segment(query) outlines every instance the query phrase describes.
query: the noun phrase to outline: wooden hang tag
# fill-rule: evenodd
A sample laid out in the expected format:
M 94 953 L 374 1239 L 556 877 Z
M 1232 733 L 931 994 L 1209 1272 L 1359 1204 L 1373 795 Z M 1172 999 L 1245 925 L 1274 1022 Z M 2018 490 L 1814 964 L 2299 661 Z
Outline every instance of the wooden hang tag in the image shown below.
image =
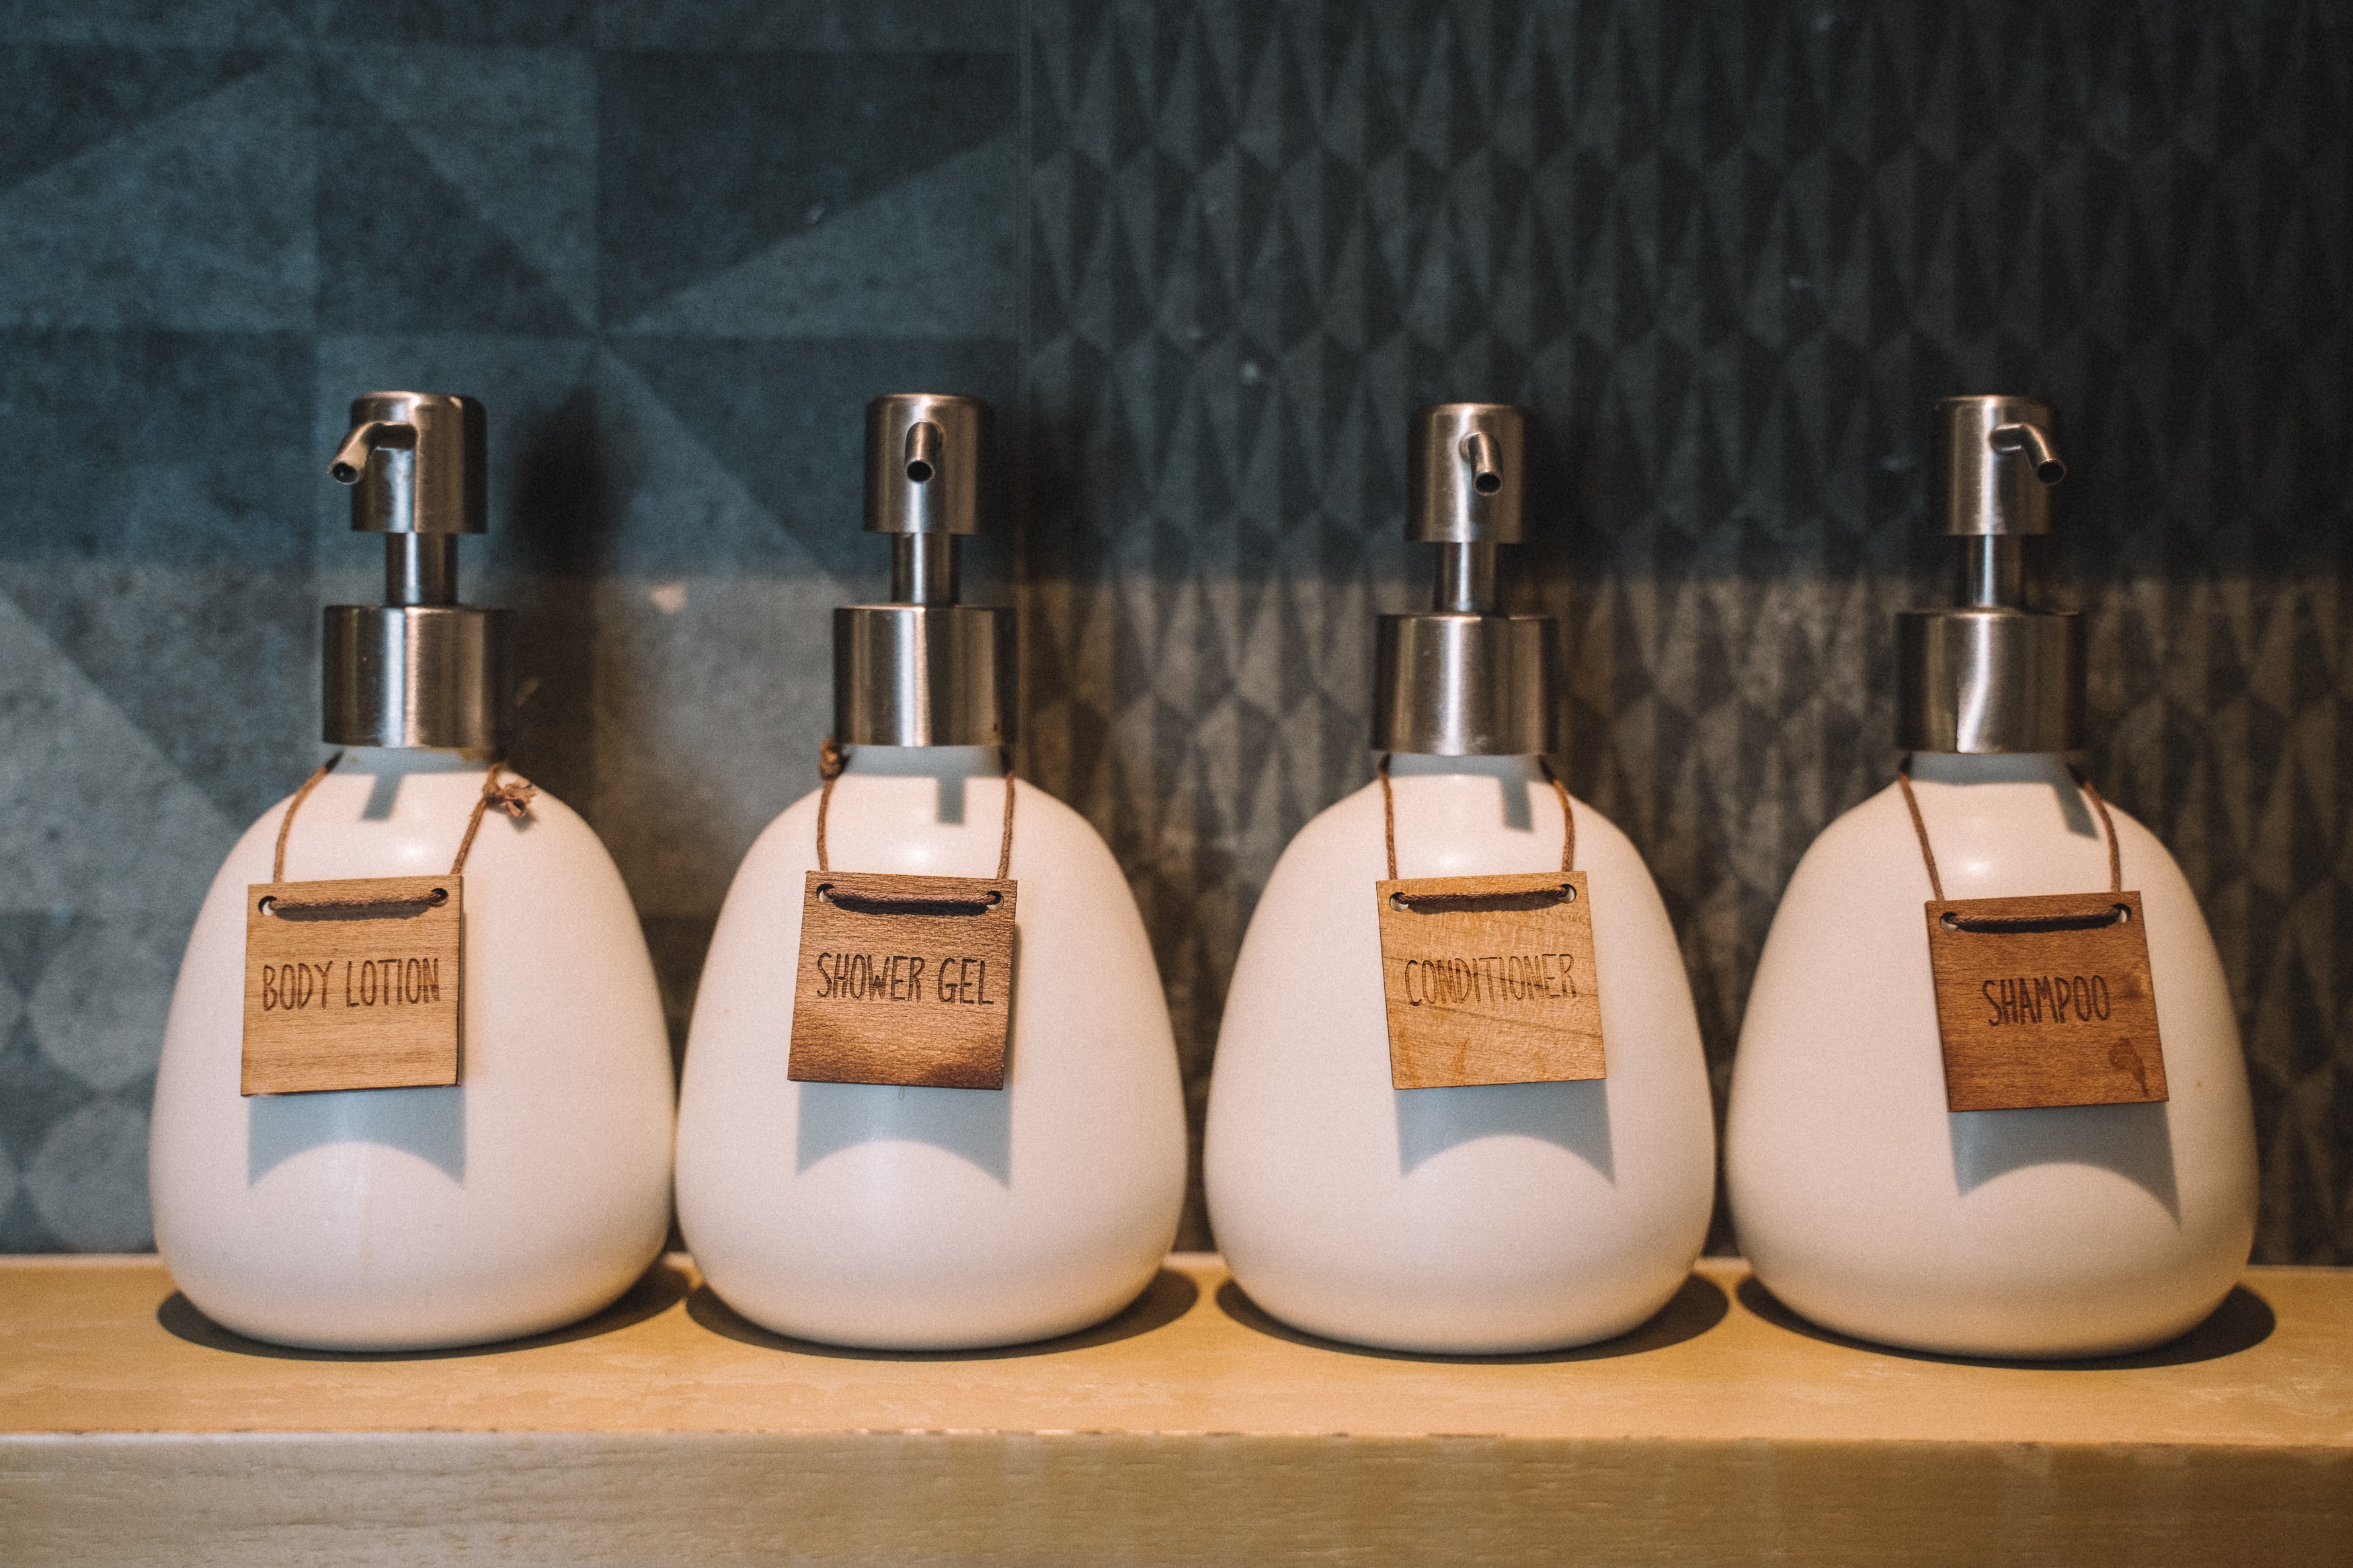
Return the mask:
M 1376 883 L 1393 1084 L 1398 1089 L 1591 1079 L 1606 1077 L 1587 873 L 1556 871 L 1538 874 L 1385 880 Z
M 1016 880 L 813 871 L 807 874 L 787 1072 L 792 1080 L 993 1089 L 1004 1088 L 1015 974 Z
M 448 875 L 267 883 L 248 886 L 241 1094 L 251 1095 L 456 1084 L 460 1072 L 462 970 L 462 878 Z
M 2168 1099 L 2139 893 L 2128 891 L 1933 901 L 1926 906 L 1949 1111 L 2158 1102 Z

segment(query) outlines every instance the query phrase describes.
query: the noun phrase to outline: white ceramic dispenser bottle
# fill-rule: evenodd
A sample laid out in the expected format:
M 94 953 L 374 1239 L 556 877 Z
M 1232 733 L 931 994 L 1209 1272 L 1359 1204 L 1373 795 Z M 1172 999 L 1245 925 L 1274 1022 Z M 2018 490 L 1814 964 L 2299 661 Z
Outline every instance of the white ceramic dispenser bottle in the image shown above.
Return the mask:
M 454 973 L 455 1062 L 440 1086 L 244 1094 L 250 888 L 268 882 L 448 876 L 511 726 L 502 613 L 456 604 L 456 539 L 485 529 L 484 418 L 479 402 L 434 394 L 376 393 L 353 403 L 352 433 L 330 470 L 353 489 L 353 529 L 385 535 L 388 603 L 325 610 L 324 737 L 342 761 L 304 794 L 290 831 L 282 802 L 245 832 L 218 873 L 190 938 L 169 1014 L 152 1117 L 150 1180 L 156 1242 L 187 1299 L 221 1326 L 259 1340 L 344 1351 L 411 1351 L 533 1335 L 592 1314 L 623 1293 L 657 1257 L 667 1231 L 673 1104 L 668 1049 L 654 975 L 626 887 L 592 829 L 546 793 L 481 818 L 462 862 L 462 975 Z M 365 967 L 331 979 L 337 1018 L 364 1012 Z
M 868 408 L 865 528 L 892 537 L 893 601 L 835 612 L 836 735 L 848 754 L 839 776 L 784 811 L 752 847 L 727 895 L 700 985 L 683 1076 L 678 1190 L 681 1230 L 712 1290 L 743 1316 L 786 1336 L 873 1349 L 944 1350 L 1031 1342 L 1083 1329 L 1117 1312 L 1148 1286 L 1174 1237 L 1185 1184 L 1186 1133 L 1173 1038 L 1153 954 L 1132 894 L 1108 848 L 1076 812 L 1009 773 L 1015 685 L 1015 613 L 957 604 L 957 542 L 979 528 L 977 478 L 986 405 L 971 398 L 899 394 Z M 830 897 L 816 870 L 870 878 L 990 879 L 1017 902 L 1010 996 L 963 962 L 944 987 L 936 942 L 850 936 L 863 972 L 803 948 L 804 912 Z M 803 1060 L 819 998 L 797 1027 L 797 985 L 830 992 L 836 974 L 853 974 L 879 1056 L 859 1081 L 817 1081 Z M 1009 1003 L 1009 1030 L 993 1049 L 1001 1088 L 956 1087 L 918 1069 L 978 1016 L 975 1003 Z
M 2069 1358 L 2131 1352 L 2179 1336 L 2212 1311 L 2248 1259 L 2257 1178 L 2249 1098 L 2235 1019 L 2218 954 L 2183 873 L 2150 832 L 2077 784 L 2063 757 L 2082 745 L 2084 643 L 2077 616 L 2025 608 L 2020 540 L 2048 531 L 2047 486 L 2062 477 L 2046 405 L 2022 397 L 1960 397 L 1940 405 L 1943 531 L 1966 542 L 1965 606 L 1900 616 L 1898 744 L 1907 752 L 1918 826 L 1897 783 L 1840 816 L 1808 850 L 1784 894 L 1756 974 L 1736 1062 L 1727 1127 L 1728 1193 L 1741 1244 L 1762 1283 L 1792 1310 L 1845 1334 L 1926 1352 L 1994 1358 Z M 1924 901 L 2097 893 L 2115 889 L 2118 910 L 2137 892 L 2162 1062 L 2162 1100 L 2136 1047 L 2117 1047 L 2106 1018 L 2010 990 L 1990 974 L 1959 989 L 1982 1008 L 1941 1020 L 1929 921 L 1945 916 Z M 2025 1062 L 2048 1065 L 2081 1030 L 2101 1031 L 2086 1084 L 2025 1108 L 1949 1110 L 1946 1057 L 2031 1026 L 2041 1030 Z M 2037 922 L 1955 921 L 1939 933 L 1987 926 L 1983 945 L 2019 942 Z
M 1494 546 L 1522 541 L 1522 415 L 1509 405 L 1462 404 L 1422 409 L 1413 430 L 1409 538 L 1440 546 L 1435 613 L 1381 617 L 1372 746 L 1394 756 L 1394 867 L 1377 781 L 1314 817 L 1282 854 L 1252 917 L 1229 993 L 1209 1101 L 1204 1172 L 1214 1232 L 1237 1280 L 1260 1307 L 1298 1327 L 1337 1339 L 1424 1353 L 1519 1353 L 1599 1341 L 1639 1327 L 1675 1294 L 1703 1243 L 1713 1200 L 1715 1132 L 1701 1044 L 1678 942 L 1648 869 L 1621 832 L 1587 805 L 1574 805 L 1574 864 L 1585 878 L 1606 1076 L 1577 1081 L 1475 1081 L 1454 1087 L 1396 1088 L 1375 884 L 1384 879 L 1548 872 L 1563 867 L 1565 803 L 1541 759 L 1554 742 L 1556 629 L 1551 619 L 1499 614 Z

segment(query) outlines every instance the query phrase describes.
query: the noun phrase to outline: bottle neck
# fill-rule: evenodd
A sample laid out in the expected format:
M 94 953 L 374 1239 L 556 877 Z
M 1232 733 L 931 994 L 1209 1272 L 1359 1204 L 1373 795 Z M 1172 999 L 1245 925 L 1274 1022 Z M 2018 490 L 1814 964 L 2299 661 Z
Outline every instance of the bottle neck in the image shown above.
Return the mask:
M 394 777 L 438 773 L 480 773 L 488 769 L 494 752 L 445 748 L 353 746 L 341 748 L 343 758 L 335 772 L 340 774 L 363 774 L 374 777 Z
M 1945 752 L 1917 752 L 1911 753 L 1910 771 L 1914 781 L 1947 784 L 2027 784 L 2073 787 L 2073 778 L 2063 754 L 2055 752 L 1967 754 Z
M 987 746 L 902 746 L 860 745 L 848 748 L 844 776 L 860 775 L 938 778 L 998 778 L 1005 773 L 1005 763 L 997 748 Z
M 1393 778 L 1415 776 L 1467 776 L 1507 780 L 1535 781 L 1544 777 L 1539 759 L 1534 754 L 1494 756 L 1446 756 L 1425 753 L 1392 752 L 1388 769 Z

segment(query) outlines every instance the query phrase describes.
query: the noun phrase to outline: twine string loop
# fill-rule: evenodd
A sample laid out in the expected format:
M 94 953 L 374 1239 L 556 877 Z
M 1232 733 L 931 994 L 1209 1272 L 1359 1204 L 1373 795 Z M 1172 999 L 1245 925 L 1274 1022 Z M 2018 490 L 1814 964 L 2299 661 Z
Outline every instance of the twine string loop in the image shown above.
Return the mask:
M 982 913 L 1001 904 L 1003 895 L 994 890 L 972 898 L 928 893 L 839 892 L 820 887 L 819 896 L 850 912 L 938 913 L 943 914 Z M 816 833 L 818 871 L 829 875 L 828 817 L 835 784 L 848 764 L 849 752 L 828 735 L 819 749 L 819 772 L 822 782 Z M 1008 876 L 1013 842 L 1017 792 L 1010 748 L 998 748 L 1004 787 L 1004 800 L 998 861 L 993 880 L 1005 880 Z
M 2031 931 L 2086 929 L 2111 924 L 2128 916 L 2127 907 L 2120 904 L 2109 911 L 2090 916 L 2051 917 L 2028 920 L 1963 917 L 1947 912 L 1942 920 L 1947 929 L 1989 933 Z M 1947 901 L 1926 823 L 1910 774 L 1909 753 L 1898 768 L 1897 779 L 1917 840 L 1936 902 Z M 2107 847 L 2112 895 L 2123 892 L 2120 847 L 2111 814 L 2100 792 L 2088 777 L 2071 769 L 2071 776 L 2094 809 Z
M 1395 802 L 1390 773 L 1390 753 L 1382 753 L 1377 770 L 1383 800 L 1385 844 L 1388 881 L 1398 880 Z M 1556 794 L 1563 816 L 1563 845 L 1560 869 L 1564 875 L 1573 870 L 1576 847 L 1576 824 L 1570 796 L 1547 759 L 1539 755 L 1538 765 Z M 1435 912 L 1456 907 L 1493 907 L 1498 896 L 1430 893 L 1415 895 L 1392 894 L 1392 903 L 1398 907 L 1422 909 Z M 1576 898 L 1574 884 L 1563 883 L 1560 892 L 1568 900 Z M 1540 896 L 1540 894 L 1504 895 L 1505 899 Z

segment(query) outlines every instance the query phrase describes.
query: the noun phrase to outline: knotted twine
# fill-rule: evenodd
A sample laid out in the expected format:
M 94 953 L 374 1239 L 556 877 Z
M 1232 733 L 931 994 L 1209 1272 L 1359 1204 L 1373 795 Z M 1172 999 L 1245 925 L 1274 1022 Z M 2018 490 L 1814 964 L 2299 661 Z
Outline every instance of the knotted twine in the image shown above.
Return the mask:
M 501 759 L 491 763 L 448 876 L 453 879 L 460 876 L 487 811 L 495 804 L 513 819 L 524 816 L 538 791 L 520 776 L 501 784 L 499 776 L 504 765 Z M 424 902 L 435 906 L 447 901 L 447 890 L 438 889 L 424 900 L 412 895 L 388 894 L 324 898 L 280 897 L 268 901 L 272 911 L 301 911 L 397 906 Z M 340 752 L 320 765 L 301 784 L 289 804 L 276 842 L 271 882 L 282 884 L 288 845 L 295 817 L 311 793 L 343 758 Z

